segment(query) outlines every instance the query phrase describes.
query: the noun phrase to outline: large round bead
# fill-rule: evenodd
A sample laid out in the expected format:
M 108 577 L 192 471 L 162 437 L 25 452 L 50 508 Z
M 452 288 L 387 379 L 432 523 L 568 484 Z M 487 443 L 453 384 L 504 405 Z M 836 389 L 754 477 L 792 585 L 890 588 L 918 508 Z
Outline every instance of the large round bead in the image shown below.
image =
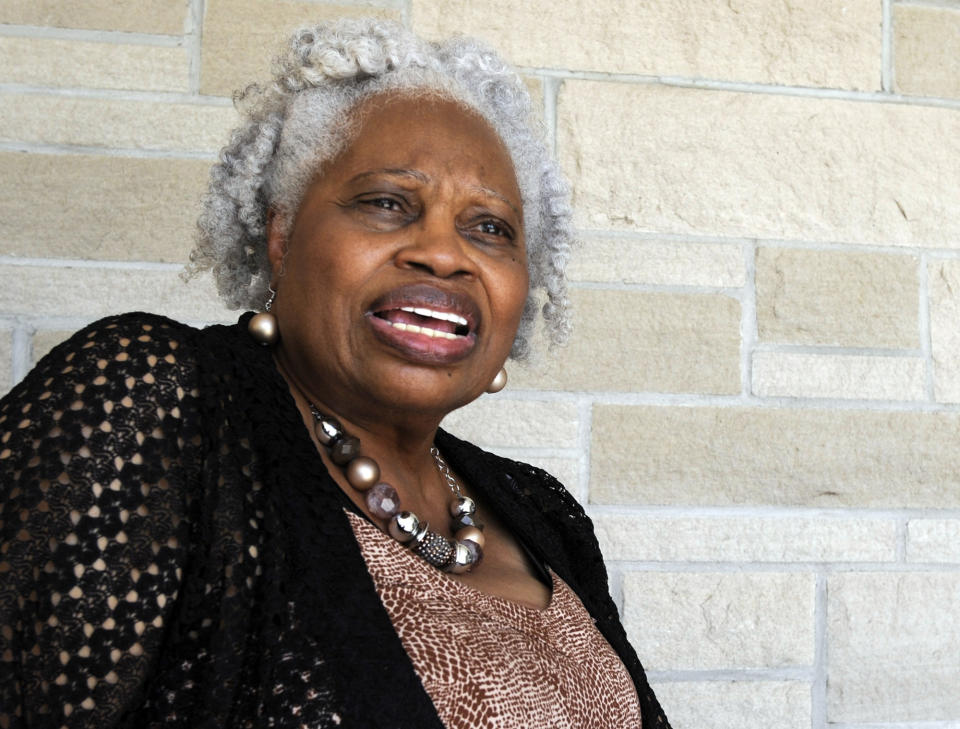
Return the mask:
M 408 511 L 404 511 L 393 516 L 388 525 L 389 535 L 399 542 L 405 543 L 411 541 L 417 534 L 420 527 L 420 523 L 418 517 L 413 513 Z
M 450 502 L 449 509 L 451 516 L 455 519 L 459 519 L 463 516 L 473 515 L 476 510 L 476 503 L 470 498 L 462 495 L 454 497 Z
M 268 312 L 262 312 L 254 315 L 248 322 L 248 330 L 251 336 L 261 345 L 268 346 L 275 344 L 279 338 L 279 334 L 276 317 L 272 314 Z
M 505 368 L 501 368 L 488 386 L 486 392 L 493 394 L 497 393 L 504 389 L 507 383 L 507 373 Z
M 371 458 L 363 456 L 358 456 L 350 461 L 345 468 L 345 473 L 348 481 L 352 487 L 360 491 L 366 491 L 372 488 L 378 483 L 380 475 L 380 470 L 378 464 Z
M 368 507 L 373 515 L 383 519 L 389 519 L 399 512 L 400 508 L 400 500 L 396 491 L 393 486 L 384 482 L 377 484 L 366 493 L 365 500 Z
M 322 416 L 315 422 L 315 433 L 320 443 L 324 446 L 331 447 L 344 436 L 344 432 L 340 423 L 334 418 L 327 416 Z
M 468 572 L 473 568 L 474 564 L 470 550 L 466 545 L 460 542 L 455 542 L 453 546 L 454 550 L 453 557 L 445 568 L 445 571 L 456 574 L 460 574 Z
M 331 448 L 330 453 L 331 459 L 338 465 L 343 466 L 359 456 L 360 450 L 360 441 L 356 438 L 352 436 L 344 436 Z
M 454 537 L 456 541 L 460 542 L 468 540 L 473 542 L 482 548 L 485 544 L 485 537 L 483 533 L 478 527 L 469 526 L 458 530 L 455 534 Z

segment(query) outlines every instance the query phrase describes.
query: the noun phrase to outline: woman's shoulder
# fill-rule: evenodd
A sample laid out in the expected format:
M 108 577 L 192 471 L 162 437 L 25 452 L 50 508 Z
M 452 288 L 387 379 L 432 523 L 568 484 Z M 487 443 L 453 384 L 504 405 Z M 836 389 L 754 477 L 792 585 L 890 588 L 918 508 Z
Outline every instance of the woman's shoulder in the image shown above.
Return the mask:
M 26 438 L 47 442 L 51 432 L 63 438 L 75 431 L 76 439 L 84 439 L 101 430 L 118 434 L 133 429 L 140 432 L 154 419 L 172 414 L 176 419 L 185 405 L 196 393 L 196 379 L 192 340 L 198 330 L 161 316 L 137 312 L 109 317 L 93 322 L 54 347 L 0 402 L 0 432 L 17 431 L 16 440 Z
M 115 356 L 125 353 L 118 361 L 127 361 L 131 358 L 147 358 L 160 352 L 164 354 L 174 353 L 174 359 L 188 352 L 178 352 L 184 345 L 188 345 L 200 330 L 161 315 L 142 312 L 130 312 L 106 317 L 91 323 L 79 330 L 56 346 L 39 361 L 38 365 L 49 359 L 71 361 L 87 358 L 95 354 L 111 354 Z
M 33 398 L 46 399 L 60 395 L 81 394 L 93 386 L 101 394 L 110 390 L 131 389 L 138 383 L 148 387 L 157 383 L 182 385 L 194 367 L 194 341 L 200 330 L 163 316 L 142 312 L 132 312 L 107 317 L 87 325 L 54 347 L 38 361 L 33 370 L 0 401 L 0 410 L 14 401 Z

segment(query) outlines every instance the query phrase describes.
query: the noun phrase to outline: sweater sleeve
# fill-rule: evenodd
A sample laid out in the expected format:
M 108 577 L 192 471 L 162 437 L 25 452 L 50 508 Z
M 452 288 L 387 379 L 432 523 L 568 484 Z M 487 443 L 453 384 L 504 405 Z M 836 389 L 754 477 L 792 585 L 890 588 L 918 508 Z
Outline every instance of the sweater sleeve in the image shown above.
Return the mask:
M 141 698 L 176 602 L 185 559 L 191 484 L 197 482 L 199 429 L 190 414 L 196 395 L 187 343 L 192 330 L 160 317 L 130 315 L 99 321 L 57 347 L 0 402 L 0 727 L 113 727 Z

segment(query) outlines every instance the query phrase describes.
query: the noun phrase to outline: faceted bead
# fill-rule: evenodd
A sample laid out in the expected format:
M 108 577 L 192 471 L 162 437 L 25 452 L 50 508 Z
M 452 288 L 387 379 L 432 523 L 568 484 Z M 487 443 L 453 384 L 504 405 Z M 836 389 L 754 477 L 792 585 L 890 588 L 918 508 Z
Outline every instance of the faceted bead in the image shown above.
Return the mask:
M 478 521 L 474 515 L 464 515 L 454 521 L 452 526 L 454 533 L 466 527 L 475 527 L 482 530 L 484 525 Z
M 475 542 L 471 540 L 466 540 L 457 543 L 462 544 L 466 547 L 470 554 L 471 569 L 479 566 L 483 558 L 483 548 Z
M 382 519 L 389 519 L 399 512 L 400 508 L 400 501 L 396 490 L 389 483 L 381 482 L 376 485 L 366 493 L 366 503 L 371 513 L 375 516 Z
M 357 438 L 350 436 L 345 436 L 337 442 L 332 448 L 330 452 L 331 458 L 337 465 L 344 465 L 359 455 L 360 447 L 360 443 Z
M 373 459 L 363 456 L 358 456 L 349 461 L 345 468 L 345 472 L 348 482 L 356 489 L 360 491 L 365 491 L 373 487 L 379 481 L 380 471 L 378 464 Z

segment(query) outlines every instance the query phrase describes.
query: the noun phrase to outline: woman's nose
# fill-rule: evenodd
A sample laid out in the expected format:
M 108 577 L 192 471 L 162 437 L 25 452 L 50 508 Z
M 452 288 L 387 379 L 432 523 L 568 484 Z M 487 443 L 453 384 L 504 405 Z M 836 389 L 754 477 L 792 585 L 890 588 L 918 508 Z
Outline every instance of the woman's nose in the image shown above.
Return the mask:
M 432 220 L 424 218 L 420 224 L 410 229 L 408 238 L 396 255 L 397 266 L 422 270 L 440 278 L 446 278 L 456 276 L 473 276 L 476 272 L 476 267 L 465 240 L 453 221 Z

